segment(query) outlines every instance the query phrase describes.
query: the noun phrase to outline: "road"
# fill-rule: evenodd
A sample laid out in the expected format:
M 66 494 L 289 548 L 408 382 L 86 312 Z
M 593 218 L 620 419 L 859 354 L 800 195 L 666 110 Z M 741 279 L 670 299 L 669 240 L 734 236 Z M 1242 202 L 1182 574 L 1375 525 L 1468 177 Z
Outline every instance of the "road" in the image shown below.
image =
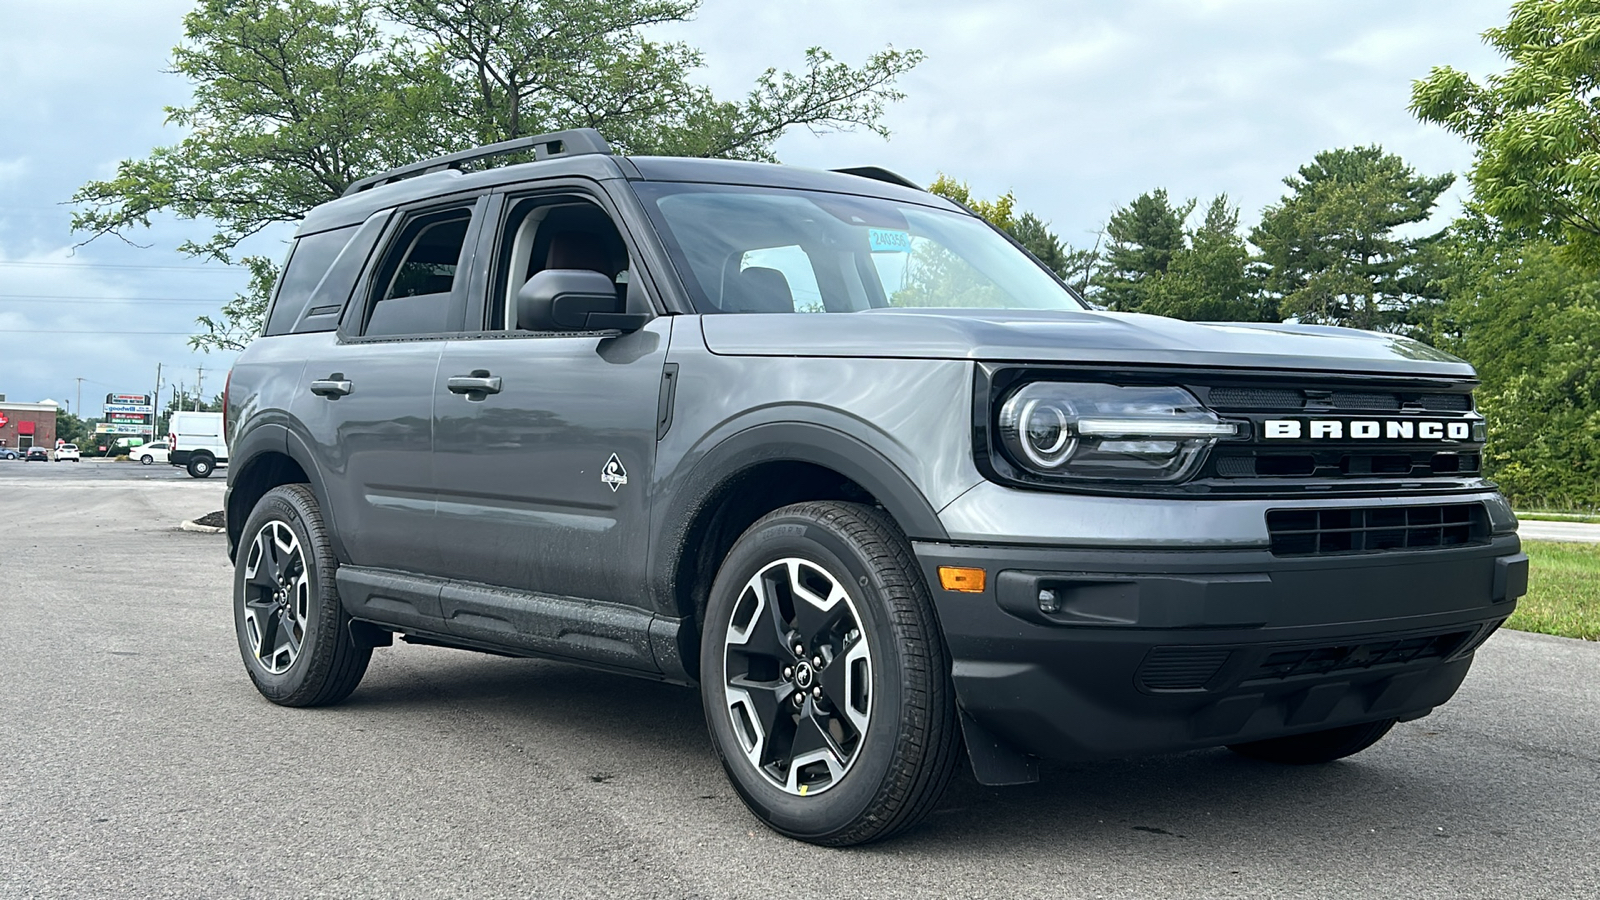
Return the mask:
M 0 800 L 0 897 L 750 897 L 1593 898 L 1600 870 L 1600 645 L 1506 632 L 1489 641 L 1457 700 L 1354 759 L 1320 768 L 1281 768 L 1211 751 L 1140 760 L 1048 767 L 1040 785 L 988 790 L 963 775 L 925 826 L 891 843 L 848 851 L 818 849 L 770 834 L 742 809 L 709 749 L 695 692 L 556 664 L 405 645 L 379 651 L 363 684 L 344 706 L 312 711 L 275 708 L 254 693 L 239 662 L 228 604 L 229 569 L 221 536 L 177 531 L 176 522 L 220 508 L 222 480 L 127 476 L 136 466 L 96 473 L 0 472 Z
M 1526 540 L 1593 543 L 1600 542 L 1600 524 L 1576 522 L 1525 520 L 1519 522 L 1519 534 Z

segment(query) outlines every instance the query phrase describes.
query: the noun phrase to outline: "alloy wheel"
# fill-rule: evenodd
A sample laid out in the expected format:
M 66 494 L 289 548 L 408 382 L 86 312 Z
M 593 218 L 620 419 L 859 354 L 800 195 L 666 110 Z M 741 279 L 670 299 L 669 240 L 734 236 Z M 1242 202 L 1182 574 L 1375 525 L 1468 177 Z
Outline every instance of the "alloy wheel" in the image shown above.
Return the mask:
M 282 674 L 290 668 L 298 657 L 305 637 L 310 611 L 310 580 L 300 542 L 286 522 L 268 521 L 257 533 L 248 551 L 244 584 L 244 614 L 246 635 L 252 652 L 261 666 L 272 674 Z
M 769 563 L 749 579 L 736 602 L 725 640 L 725 706 L 744 757 L 774 786 L 797 796 L 813 796 L 838 784 L 856 761 L 869 725 L 872 706 L 872 659 L 860 614 L 845 586 L 821 565 L 804 559 L 786 558 Z

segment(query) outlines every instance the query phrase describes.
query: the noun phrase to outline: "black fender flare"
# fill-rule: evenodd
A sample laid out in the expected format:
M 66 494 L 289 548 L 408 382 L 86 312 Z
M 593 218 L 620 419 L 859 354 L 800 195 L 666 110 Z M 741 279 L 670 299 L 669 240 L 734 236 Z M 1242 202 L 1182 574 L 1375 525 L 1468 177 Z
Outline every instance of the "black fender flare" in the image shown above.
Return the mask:
M 230 447 L 230 460 L 226 506 L 227 531 L 230 560 L 235 556 L 240 531 L 250 510 L 235 510 L 233 497 L 235 485 L 250 475 L 254 467 L 268 454 L 286 456 L 295 462 L 305 474 L 324 520 L 337 558 L 346 563 L 349 558 L 341 542 L 335 520 L 335 511 L 329 502 L 321 474 L 305 441 L 291 429 L 280 423 L 265 423 L 249 429 L 238 444 Z
M 662 613 L 679 618 L 694 614 L 680 606 L 679 566 L 696 519 L 722 488 L 749 469 L 766 462 L 804 462 L 827 468 L 854 482 L 878 500 L 911 540 L 949 541 L 935 509 L 908 476 L 885 455 L 862 440 L 825 424 L 784 421 L 753 425 L 722 440 L 695 462 L 688 475 L 668 486 L 669 496 L 662 498 L 653 535 L 650 574 L 652 593 Z

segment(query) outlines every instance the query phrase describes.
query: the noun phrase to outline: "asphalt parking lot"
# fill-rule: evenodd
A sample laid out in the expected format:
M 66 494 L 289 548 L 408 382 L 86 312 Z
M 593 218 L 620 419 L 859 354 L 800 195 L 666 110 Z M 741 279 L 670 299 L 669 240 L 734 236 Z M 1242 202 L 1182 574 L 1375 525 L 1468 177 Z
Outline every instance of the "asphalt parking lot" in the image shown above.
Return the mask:
M 221 536 L 177 531 L 177 522 L 220 508 L 223 479 L 192 480 L 175 469 L 85 462 L 79 465 L 0 464 L 0 899 L 66 897 L 1199 897 L 1593 898 L 1600 883 L 1600 645 L 1508 632 L 1492 638 L 1456 701 L 1352 760 L 1317 768 L 1278 768 L 1215 750 L 1151 759 L 1049 767 L 1038 786 L 988 790 L 963 777 L 924 827 L 892 843 L 847 851 L 823 850 L 771 835 L 742 809 L 709 749 L 695 692 L 556 664 L 405 645 L 379 651 L 363 684 L 345 705 L 327 710 L 281 710 L 258 697 L 239 664 L 228 604 L 229 569 Z

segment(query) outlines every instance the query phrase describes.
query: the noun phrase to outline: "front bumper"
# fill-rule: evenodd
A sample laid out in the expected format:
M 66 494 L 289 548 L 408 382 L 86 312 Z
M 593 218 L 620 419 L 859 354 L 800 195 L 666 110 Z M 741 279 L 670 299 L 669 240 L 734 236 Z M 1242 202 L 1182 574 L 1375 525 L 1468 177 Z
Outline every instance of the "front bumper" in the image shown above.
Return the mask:
M 971 747 L 975 734 L 991 737 L 1004 750 L 1050 759 L 1103 758 L 1218 746 L 1381 719 L 1421 717 L 1451 697 L 1467 673 L 1475 649 L 1510 615 L 1526 586 L 1527 561 L 1514 534 L 1498 534 L 1475 546 L 1340 556 L 1280 558 L 1265 550 L 1094 550 L 918 543 L 914 547 L 931 589 L 953 662 L 953 676 Z M 989 577 L 982 593 L 955 593 L 941 589 L 938 566 L 984 567 Z M 1060 610 L 1041 612 L 1038 600 L 1040 590 L 1054 591 Z

